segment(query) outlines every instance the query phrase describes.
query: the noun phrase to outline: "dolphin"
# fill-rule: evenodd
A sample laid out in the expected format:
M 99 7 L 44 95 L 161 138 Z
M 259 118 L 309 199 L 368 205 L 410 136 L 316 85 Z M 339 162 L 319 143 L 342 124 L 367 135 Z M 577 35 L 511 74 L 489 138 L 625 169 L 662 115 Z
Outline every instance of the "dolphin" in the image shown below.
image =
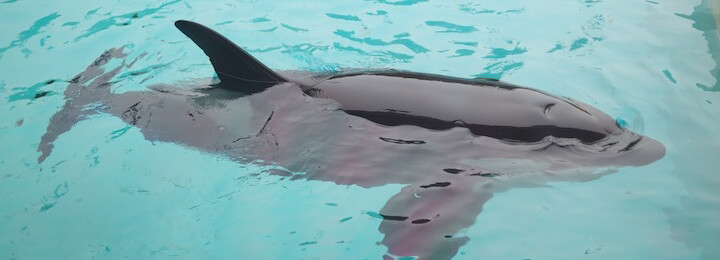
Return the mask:
M 209 58 L 219 80 L 201 82 L 194 86 L 150 85 L 148 90 L 114 93 L 112 87 L 121 71 L 132 66 L 136 60 L 128 60 L 123 48 L 111 48 L 69 82 L 64 94 L 66 103 L 51 119 L 38 147 L 40 164 L 50 155 L 55 140 L 79 121 L 100 113 L 115 116 L 140 130 L 146 140 L 174 143 L 211 153 L 220 154 L 240 163 L 261 163 L 285 168 L 270 173 L 289 178 L 332 182 L 341 185 L 356 185 L 369 188 L 390 184 L 407 185 L 379 210 L 382 221 L 379 227 L 387 252 L 382 258 L 451 259 L 469 239 L 457 232 L 473 225 L 484 204 L 493 194 L 514 188 L 538 186 L 551 181 L 589 181 L 614 172 L 621 167 L 647 165 L 665 156 L 665 147 L 657 141 L 624 128 L 602 111 L 579 101 L 492 79 L 469 79 L 388 69 L 371 71 L 352 70 L 336 73 L 313 73 L 298 71 L 273 71 L 219 33 L 195 22 L 180 20 L 174 25 L 202 49 Z

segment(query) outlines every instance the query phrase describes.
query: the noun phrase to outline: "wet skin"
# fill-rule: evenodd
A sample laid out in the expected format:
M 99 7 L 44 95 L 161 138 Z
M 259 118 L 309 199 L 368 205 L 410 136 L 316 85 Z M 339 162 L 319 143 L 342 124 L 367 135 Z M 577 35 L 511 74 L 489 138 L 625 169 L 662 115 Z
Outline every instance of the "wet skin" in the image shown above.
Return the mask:
M 38 148 L 41 162 L 51 154 L 53 141 L 77 122 L 95 113 L 111 114 L 138 128 L 148 140 L 176 143 L 209 152 L 222 154 L 241 163 L 258 162 L 281 166 L 295 173 L 288 178 L 335 182 L 340 185 L 357 185 L 368 188 L 394 183 L 407 185 L 387 202 L 380 212 L 384 219 L 378 229 L 386 236 L 381 243 L 389 248 L 387 258 L 394 256 L 417 256 L 421 259 L 451 259 L 469 238 L 456 235 L 459 230 L 473 225 L 485 202 L 496 192 L 554 181 L 588 181 L 616 171 L 617 167 L 645 165 L 664 157 L 665 147 L 657 141 L 621 128 L 606 114 L 581 102 L 502 82 L 484 79 L 467 79 L 392 70 L 353 72 L 331 75 L 314 75 L 303 72 L 284 72 L 260 80 L 239 82 L 228 79 L 221 62 L 206 50 L 221 80 L 221 84 L 186 87 L 152 85 L 148 91 L 134 91 L 117 94 L 111 92 L 113 77 L 124 68 L 132 65 L 121 48 L 109 50 L 71 81 L 65 93 L 67 103 L 51 120 Z M 258 75 L 230 75 L 237 79 L 263 75 L 263 68 L 252 60 L 246 69 Z M 104 68 L 113 59 L 123 60 L 122 64 L 114 68 Z

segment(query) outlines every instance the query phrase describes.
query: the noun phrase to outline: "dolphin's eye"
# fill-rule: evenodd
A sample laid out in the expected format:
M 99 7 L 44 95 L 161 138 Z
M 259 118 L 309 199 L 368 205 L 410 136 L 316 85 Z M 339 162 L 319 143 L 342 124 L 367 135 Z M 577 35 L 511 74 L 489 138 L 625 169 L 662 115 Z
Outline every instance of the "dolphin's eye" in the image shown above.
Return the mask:
M 621 118 L 616 118 L 615 122 L 618 128 L 623 129 L 627 128 L 629 124 L 624 120 Z

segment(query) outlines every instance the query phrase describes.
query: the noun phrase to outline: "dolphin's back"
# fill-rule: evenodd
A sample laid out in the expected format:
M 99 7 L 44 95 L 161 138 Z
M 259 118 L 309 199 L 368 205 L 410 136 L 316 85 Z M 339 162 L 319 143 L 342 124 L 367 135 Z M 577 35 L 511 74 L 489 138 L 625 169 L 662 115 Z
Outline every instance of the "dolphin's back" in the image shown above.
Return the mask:
M 315 96 L 332 99 L 338 102 L 346 112 L 387 126 L 406 125 L 415 125 L 434 130 L 444 130 L 456 127 L 467 127 L 473 134 L 511 141 L 530 142 L 537 142 L 548 136 L 577 139 L 585 143 L 595 142 L 619 130 L 613 119 L 605 114 L 591 107 L 578 102 L 556 97 L 543 92 L 498 81 L 479 79 L 466 79 L 428 74 L 398 71 L 357 73 L 332 77 L 313 87 L 308 93 Z
M 342 109 L 349 114 L 361 117 L 386 126 L 413 125 L 434 130 L 445 130 L 456 127 L 466 127 L 475 135 L 516 142 L 537 142 L 549 137 L 574 139 L 584 143 L 594 143 L 612 134 L 623 132 L 611 118 L 602 112 L 582 103 L 564 98 L 559 98 L 543 92 L 488 79 L 467 79 L 420 73 L 396 71 L 339 74 L 318 80 L 311 84 L 297 81 L 292 81 L 303 88 L 304 92 L 311 96 L 331 99 L 339 103 Z M 222 35 L 202 25 L 193 22 L 180 20 L 175 23 L 176 27 L 189 37 L 207 54 L 221 82 L 220 87 L 249 94 L 257 93 L 278 84 L 291 81 L 271 70 Z

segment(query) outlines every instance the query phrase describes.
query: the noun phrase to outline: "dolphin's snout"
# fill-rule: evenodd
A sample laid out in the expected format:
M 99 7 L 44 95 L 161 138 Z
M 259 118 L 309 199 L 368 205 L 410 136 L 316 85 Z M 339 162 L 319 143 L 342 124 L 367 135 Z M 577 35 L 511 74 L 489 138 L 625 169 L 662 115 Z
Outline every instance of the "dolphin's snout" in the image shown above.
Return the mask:
M 638 138 L 630 143 L 624 148 L 618 151 L 618 153 L 624 153 L 621 155 L 628 163 L 628 165 L 639 166 L 646 165 L 656 161 L 664 157 L 666 152 L 665 146 L 659 142 L 651 138 L 644 136 L 638 136 Z

